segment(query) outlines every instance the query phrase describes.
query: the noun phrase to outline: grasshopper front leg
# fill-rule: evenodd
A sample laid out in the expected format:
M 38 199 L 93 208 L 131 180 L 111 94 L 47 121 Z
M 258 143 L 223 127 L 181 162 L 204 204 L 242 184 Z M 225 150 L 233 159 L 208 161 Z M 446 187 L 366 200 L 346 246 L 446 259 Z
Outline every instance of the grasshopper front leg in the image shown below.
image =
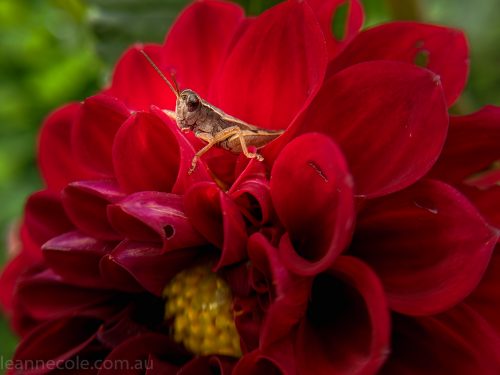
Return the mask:
M 188 172 L 188 174 L 192 174 L 200 157 L 214 146 L 223 141 L 237 134 L 242 131 L 236 126 L 227 128 L 220 132 L 213 135 L 209 133 L 199 132 L 195 133 L 196 137 L 208 143 L 196 153 L 192 160 L 191 167 Z

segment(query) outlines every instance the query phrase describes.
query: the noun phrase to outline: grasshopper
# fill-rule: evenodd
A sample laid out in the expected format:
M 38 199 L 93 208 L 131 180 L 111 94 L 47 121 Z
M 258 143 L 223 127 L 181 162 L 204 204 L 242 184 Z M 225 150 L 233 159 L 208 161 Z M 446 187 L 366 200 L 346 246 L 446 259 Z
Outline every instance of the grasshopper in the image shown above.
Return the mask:
M 175 86 L 168 80 L 158 67 L 144 50 L 139 50 L 150 64 L 167 84 L 177 98 L 175 111 L 163 110 L 167 115 L 175 121 L 181 131 L 186 133 L 192 131 L 196 137 L 207 143 L 197 152 L 193 158 L 188 174 L 192 174 L 200 157 L 213 147 L 217 146 L 235 153 L 243 153 L 247 158 L 263 161 L 263 157 L 258 153 L 249 152 L 248 147 L 252 146 L 258 149 L 263 147 L 282 134 L 284 130 L 276 130 L 264 129 L 247 123 L 227 114 L 200 97 L 196 92 L 190 89 L 179 90 L 174 80 Z

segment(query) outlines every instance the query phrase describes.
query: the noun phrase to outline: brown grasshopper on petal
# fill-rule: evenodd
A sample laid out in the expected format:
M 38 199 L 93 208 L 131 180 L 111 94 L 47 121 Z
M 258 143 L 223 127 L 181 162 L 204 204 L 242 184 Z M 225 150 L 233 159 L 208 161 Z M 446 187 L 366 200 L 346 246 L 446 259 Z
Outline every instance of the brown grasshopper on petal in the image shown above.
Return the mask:
M 271 130 L 260 128 L 228 115 L 218 108 L 207 102 L 191 89 L 179 90 L 177 85 L 173 86 L 144 50 L 139 50 L 168 85 L 177 98 L 175 111 L 165 110 L 163 111 L 176 122 L 181 131 L 186 132 L 193 131 L 195 136 L 207 143 L 204 147 L 197 152 L 193 158 L 188 175 L 193 172 L 200 157 L 213 147 L 217 146 L 235 153 L 242 153 L 248 158 L 253 158 L 263 162 L 263 157 L 257 153 L 249 152 L 248 147 L 251 146 L 261 148 L 282 134 L 284 130 Z

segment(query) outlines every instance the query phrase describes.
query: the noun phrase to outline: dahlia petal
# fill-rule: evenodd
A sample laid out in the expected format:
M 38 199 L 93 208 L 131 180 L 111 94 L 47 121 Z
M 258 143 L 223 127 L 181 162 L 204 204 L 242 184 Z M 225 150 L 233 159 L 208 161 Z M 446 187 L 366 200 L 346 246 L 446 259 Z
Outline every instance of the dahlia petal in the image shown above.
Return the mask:
M 79 317 L 70 317 L 68 318 L 47 322 L 41 324 L 22 341 L 17 349 L 13 359 L 14 363 L 29 365 L 29 363 L 38 365 L 45 360 L 45 365 L 34 368 L 29 368 L 22 370 L 22 374 L 31 375 L 42 375 L 54 372 L 54 364 L 59 364 L 75 356 L 85 350 L 95 339 L 95 334 L 97 329 L 101 323 L 99 320 Z
M 75 228 L 68 218 L 63 208 L 59 194 L 48 190 L 44 190 L 31 195 L 26 203 L 24 220 L 22 229 L 26 230 L 28 238 L 37 245 L 37 252 L 30 255 L 39 258 L 41 254 L 39 249 L 45 242 L 54 237 Z
M 460 193 L 445 183 L 429 180 L 424 180 L 408 189 L 381 199 L 368 202 L 359 215 L 356 234 L 351 247 L 352 251 L 373 267 L 382 280 L 391 308 L 398 312 L 410 315 L 423 315 L 434 314 L 444 311 L 462 300 L 477 286 L 487 266 L 498 237 L 490 228 L 472 204 Z
M 81 315 L 100 317 L 104 310 L 99 306 L 110 299 L 113 293 L 97 289 L 83 288 L 69 285 L 64 282 L 61 277 L 50 270 L 47 270 L 25 278 L 19 282 L 16 296 L 22 303 L 32 318 L 40 320 L 49 320 L 69 316 L 77 312 Z
M 111 204 L 118 201 L 125 196 L 119 189 L 115 181 L 111 180 L 100 180 L 96 181 L 83 181 L 71 183 L 63 190 L 62 199 L 65 210 L 67 214 L 78 229 L 91 236 L 103 240 L 120 240 L 121 236 L 114 230 L 109 221 L 107 215 L 107 207 Z
M 248 251 L 252 266 L 250 282 L 256 291 L 261 294 L 267 293 L 270 305 L 266 307 L 265 321 L 260 329 L 259 347 L 268 347 L 286 338 L 290 331 L 303 317 L 307 308 L 307 302 L 309 297 L 311 285 L 311 279 L 297 276 L 288 271 L 281 259 L 276 248 L 259 232 L 250 237 L 248 245 Z M 238 321 L 239 316 L 236 320 L 237 327 L 240 329 L 245 321 Z
M 302 275 L 311 275 L 316 274 L 330 267 L 335 258 L 342 252 L 350 239 L 354 217 L 352 189 L 352 180 L 340 150 L 328 137 L 320 134 L 307 134 L 295 139 L 285 147 L 274 164 L 271 175 L 271 195 L 277 213 L 288 233 L 283 236 L 280 245 L 280 251 L 283 261 L 290 270 Z
M 487 106 L 472 114 L 464 116 L 452 116 L 450 119 L 449 133 L 441 155 L 438 161 L 431 172 L 431 176 L 458 186 L 474 175 L 485 171 L 492 166 L 492 164 L 500 159 L 500 107 L 491 106 Z
M 43 255 L 47 265 L 67 283 L 83 287 L 103 288 L 105 284 L 100 274 L 99 264 L 101 259 L 113 249 L 115 244 L 98 240 L 92 237 L 89 237 L 77 231 L 73 231 L 54 238 L 48 241 L 43 247 Z
M 259 350 L 255 350 L 243 356 L 238 362 L 235 367 L 234 372 L 235 375 L 258 375 L 262 374 L 271 375 L 296 375 L 297 372 L 294 366 L 290 365 L 294 358 L 293 347 L 289 344 L 284 347 L 289 349 L 288 351 L 284 350 L 282 345 L 279 349 L 289 359 L 284 363 L 280 363 L 275 358 L 263 353 Z
M 160 69 L 166 73 L 166 71 L 161 63 L 162 47 L 158 45 L 149 44 L 151 45 L 136 45 L 128 49 L 119 60 L 116 66 L 113 74 L 112 83 L 107 93 L 119 99 L 131 110 L 148 110 L 152 104 L 164 109 L 174 109 L 176 99 L 174 94 L 149 62 L 139 51 L 144 49 L 150 57 Z
M 270 192 L 269 182 L 264 178 L 253 178 L 251 179 L 247 179 L 237 185 L 232 187 L 229 193 L 234 202 L 238 204 L 242 213 L 248 221 L 257 227 L 261 227 L 275 217 L 274 209 L 272 203 Z
M 58 192 L 66 185 L 72 181 L 84 179 L 90 179 L 96 177 L 96 173 L 91 171 L 82 164 L 77 159 L 74 154 L 71 143 L 71 133 L 82 106 L 77 103 L 72 103 L 61 108 L 49 115 L 42 126 L 39 140 L 38 153 L 38 161 L 40 170 L 43 178 L 48 189 Z
M 187 375 L 231 375 L 234 364 L 234 360 L 227 358 L 216 356 L 202 356 L 204 357 L 197 356 L 184 365 L 178 374 Z
M 86 99 L 81 106 L 78 117 L 72 130 L 72 143 L 74 146 L 74 152 L 79 161 L 90 168 L 105 175 L 114 175 L 111 150 L 114 138 L 119 128 L 131 113 L 117 98 L 101 94 Z
M 104 258 L 103 262 L 113 262 L 128 272 L 145 289 L 157 296 L 161 296 L 166 285 L 171 278 L 191 264 L 199 253 L 201 249 L 189 248 L 168 251 L 160 247 L 156 247 L 154 243 L 143 242 L 123 241 L 108 256 Z
M 176 138 L 165 124 L 156 117 L 150 114 L 139 112 L 135 116 L 131 116 L 119 130 L 116 136 L 113 148 L 113 160 L 117 179 L 121 188 L 128 192 L 149 190 L 162 191 L 171 191 L 179 171 L 179 148 Z
M 449 107 L 456 101 L 464 87 L 468 76 L 469 62 L 467 41 L 462 31 L 439 26 L 410 22 L 393 22 L 371 28 L 358 34 L 349 44 L 340 56 L 333 60 L 329 68 L 329 75 L 351 65 L 366 61 L 379 60 L 394 60 L 419 65 L 421 58 L 426 68 L 430 70 L 440 77 Z
M 138 192 L 130 195 L 125 199 L 114 205 L 110 206 L 108 212 L 112 225 L 128 239 L 140 241 L 150 241 L 163 242 L 165 247 L 170 250 L 197 246 L 206 243 L 204 239 L 196 232 L 184 212 L 183 201 L 183 196 L 157 192 Z
M 162 111 L 158 108 L 153 106 L 151 110 L 165 125 L 170 131 L 177 141 L 180 156 L 177 180 L 172 188 L 172 192 L 178 194 L 183 193 L 193 184 L 197 182 L 211 180 L 207 169 L 204 162 L 200 160 L 192 173 L 189 173 L 191 166 L 192 160 L 196 152 L 189 140 L 179 129 L 177 125 Z M 193 138 L 199 142 L 197 138 L 190 134 Z
M 211 243 L 221 250 L 221 255 L 215 267 L 215 269 L 241 261 L 246 257 L 246 244 L 247 236 L 245 223 L 238 207 L 215 183 L 203 182 L 193 186 L 185 195 L 184 204 L 186 213 L 196 230 Z
M 0 307 L 3 312 L 9 315 L 13 314 L 13 298 L 16 291 L 18 281 L 30 267 L 36 264 L 36 261 L 29 256 L 26 252 L 21 252 L 8 262 L 1 271 L 0 276 Z
M 487 269 L 479 285 L 469 297 L 466 301 L 466 303 L 486 319 L 500 337 L 500 317 L 498 313 L 500 306 L 500 253 L 500 244 L 497 244 Z
M 164 59 L 164 66 L 174 69 L 176 79 L 181 89 L 188 88 L 195 90 L 201 97 L 208 98 L 210 88 L 226 56 L 232 41 L 244 20 L 243 10 L 238 5 L 219 1 L 207 0 L 197 2 L 186 8 L 173 25 L 166 38 L 162 52 Z
M 475 374 L 494 375 L 500 372 L 500 340 L 491 330 L 491 328 L 481 316 L 462 303 L 457 307 L 442 314 L 430 317 L 413 318 L 395 315 L 393 321 L 393 327 L 392 350 L 391 355 L 380 373 L 384 375 L 438 375 L 447 374 L 466 375 Z
M 371 197 L 384 195 L 401 189 L 411 184 L 423 176 L 431 167 L 438 157 L 445 139 L 448 125 L 447 111 L 438 77 L 426 70 L 405 63 L 386 61 L 360 63 L 342 71 L 331 77 L 323 86 L 320 92 L 303 116 L 301 123 L 302 131 L 319 131 L 330 135 L 341 147 L 354 178 L 357 195 Z
M 374 374 L 383 363 L 389 352 L 390 318 L 383 290 L 379 280 L 371 269 L 356 258 L 341 255 L 330 270 L 316 277 L 313 283 L 307 315 L 298 329 L 296 347 L 298 373 L 330 374 Z
M 216 83 L 216 91 L 219 99 L 214 102 L 227 113 L 260 127 L 272 129 L 284 129 L 320 87 L 326 69 L 327 53 L 324 36 L 315 15 L 306 1 L 287 1 L 271 8 L 252 21 L 248 26 L 229 55 L 222 72 Z
M 106 357 L 105 361 L 112 363 L 129 363 L 130 367 L 126 370 L 119 368 L 102 368 L 98 375 L 127 375 L 144 374 L 145 368 L 140 368 L 135 370 L 133 365 L 141 361 L 147 362 L 151 355 L 160 358 L 164 361 L 171 361 L 172 367 L 166 367 L 173 370 L 181 368 L 181 363 L 188 361 L 190 355 L 177 344 L 176 344 L 167 336 L 155 333 L 143 334 L 133 338 L 123 343 L 117 347 Z M 178 372 L 167 372 L 166 374 L 175 374 Z M 155 368 L 149 368 L 150 372 Z
M 500 230 L 500 175 L 497 179 L 495 176 L 495 185 L 483 188 L 472 186 L 461 186 L 460 189 L 481 213 L 490 224 Z
M 330 60 L 337 56 L 346 45 L 357 35 L 363 24 L 364 18 L 364 12 L 361 2 L 357 0 L 307 0 L 315 12 L 319 22 L 323 30 L 326 40 L 330 56 Z M 332 32 L 332 23 L 334 16 L 340 7 L 346 5 L 348 6 L 348 11 L 346 17 L 344 34 L 342 39 L 337 39 Z

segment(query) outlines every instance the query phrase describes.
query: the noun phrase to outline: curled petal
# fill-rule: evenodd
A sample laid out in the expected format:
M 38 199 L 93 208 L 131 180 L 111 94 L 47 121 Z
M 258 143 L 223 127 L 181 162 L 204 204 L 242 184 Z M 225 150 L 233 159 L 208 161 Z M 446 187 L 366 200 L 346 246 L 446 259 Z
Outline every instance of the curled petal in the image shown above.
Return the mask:
M 450 123 L 449 133 L 441 155 L 438 161 L 431 172 L 432 176 L 441 180 L 457 185 L 462 184 L 475 175 L 485 171 L 492 166 L 492 164 L 500 159 L 500 107 L 490 106 L 486 106 L 477 112 L 464 116 L 451 116 Z
M 318 95 L 303 116 L 300 124 L 302 132 L 318 131 L 330 135 L 343 151 L 355 182 L 357 195 L 369 197 L 380 196 L 402 189 L 421 178 L 432 166 L 438 157 L 445 140 L 448 126 L 448 116 L 439 77 L 428 71 L 405 63 L 386 61 L 377 61 L 358 64 L 343 70 L 326 81 Z
M 389 354 L 390 317 L 382 286 L 374 273 L 367 265 L 353 257 L 340 256 L 332 268 L 314 279 L 307 313 L 298 330 L 296 346 L 297 366 L 300 373 L 312 373 L 320 375 L 346 374 L 375 374 Z
M 434 314 L 444 311 L 464 299 L 478 284 L 488 264 L 498 236 L 485 222 L 474 206 L 470 204 L 464 196 L 450 186 L 440 182 L 429 180 L 425 180 L 412 187 L 393 195 L 369 202 L 360 213 L 356 235 L 353 241 L 352 251 L 373 267 L 383 282 L 391 308 L 402 313 L 412 315 L 423 315 Z
M 248 249 L 251 264 L 250 283 L 258 294 L 267 296 L 269 306 L 262 306 L 266 309 L 265 320 L 261 328 L 259 340 L 261 347 L 270 347 L 281 340 L 286 339 L 290 332 L 291 328 L 297 325 L 304 316 L 311 287 L 311 279 L 298 276 L 288 271 L 279 256 L 278 252 L 262 234 L 256 233 L 249 238 Z M 240 322 L 237 317 L 236 322 L 238 328 L 243 327 L 244 319 Z
M 315 94 L 322 82 L 326 68 L 327 54 L 324 35 L 313 11 L 306 1 L 286 1 L 268 10 L 250 23 L 230 53 L 215 87 L 219 99 L 214 103 L 227 113 L 260 127 L 272 129 L 285 129 L 309 99 Z
M 99 181 L 82 181 L 69 184 L 63 191 L 62 198 L 65 210 L 67 214 L 78 229 L 87 234 L 96 238 L 104 240 L 120 240 L 121 236 L 116 232 L 109 222 L 107 214 L 107 207 L 111 204 L 118 201 L 125 196 L 119 189 L 115 181 L 111 180 L 101 180 Z
M 330 267 L 335 258 L 342 252 L 350 239 L 354 217 L 352 189 L 352 180 L 340 150 L 328 137 L 320 134 L 308 134 L 297 138 L 287 145 L 274 164 L 271 175 L 271 195 L 277 213 L 287 231 L 280 242 L 280 250 L 283 261 L 290 270 L 302 275 L 311 275 L 316 274 Z
M 199 254 L 201 250 L 196 248 L 187 248 L 169 251 L 157 246 L 153 243 L 143 242 L 123 241 L 107 256 L 102 260 L 101 267 L 101 271 L 110 270 L 114 272 L 104 275 L 114 284 L 120 289 L 120 283 L 125 284 L 121 286 L 122 290 L 132 290 L 136 289 L 136 285 L 128 279 L 119 270 L 113 269 L 113 266 L 125 271 L 135 279 L 143 288 L 160 297 L 168 281 L 179 272 L 189 266 Z
M 86 99 L 81 106 L 78 117 L 72 130 L 72 143 L 74 146 L 74 152 L 79 161 L 86 166 L 105 175 L 113 175 L 112 153 L 111 153 L 113 141 L 117 131 L 130 114 L 130 111 L 120 101 L 113 97 L 101 94 Z
M 59 109 L 49 115 L 42 126 L 39 140 L 38 155 L 38 161 L 42 176 L 48 189 L 58 192 L 71 181 L 94 178 L 99 175 L 89 169 L 80 162 L 75 156 L 71 141 L 71 133 L 80 112 L 81 104 L 73 103 Z
M 231 45 L 244 20 L 243 10 L 235 4 L 213 0 L 195 2 L 184 10 L 173 25 L 166 38 L 162 52 L 165 66 L 174 70 L 176 79 L 182 89 L 187 88 L 193 89 L 201 96 L 208 99 L 210 88 L 219 71 Z
M 100 274 L 99 264 L 102 257 L 109 253 L 114 247 L 114 243 L 104 242 L 88 236 L 76 231 L 73 231 L 54 238 L 48 241 L 43 247 L 43 253 L 45 261 L 53 271 L 62 277 L 64 281 L 77 286 L 86 287 L 102 288 L 105 284 Z
M 234 186 L 231 188 L 230 195 L 235 202 L 239 205 L 245 218 L 251 223 L 256 226 L 259 227 L 269 222 L 275 216 L 270 193 L 269 182 L 263 178 L 256 178 L 243 181 L 236 187 Z
M 41 375 L 53 373 L 54 369 L 54 364 L 60 364 L 69 359 L 85 351 L 92 343 L 95 340 L 96 332 L 102 321 L 96 319 L 77 317 L 68 317 L 68 318 L 47 322 L 40 325 L 26 337 L 23 340 L 17 349 L 13 359 L 16 364 L 23 364 L 28 367 L 23 369 L 18 373 L 29 375 Z M 30 368 L 30 364 L 38 366 Z
M 221 250 L 221 255 L 215 267 L 217 269 L 223 266 L 239 262 L 246 257 L 246 244 L 247 236 L 245 223 L 238 207 L 225 193 L 221 191 L 215 183 L 204 182 L 193 186 L 185 195 L 184 203 L 186 212 L 194 227 L 211 243 Z
M 443 27 L 412 22 L 393 22 L 371 28 L 358 34 L 349 44 L 340 56 L 332 62 L 329 68 L 329 75 L 351 65 L 366 61 L 379 60 L 394 60 L 423 66 L 432 71 L 441 78 L 448 105 L 453 104 L 464 88 L 467 78 L 469 66 L 468 48 L 465 36 L 462 31 Z
M 149 62 L 139 51 L 144 49 L 150 57 L 161 70 L 166 72 L 161 63 L 161 59 L 162 47 L 158 45 L 135 45 L 125 52 L 116 65 L 113 75 L 112 84 L 107 93 L 121 100 L 130 110 L 148 110 L 152 104 L 164 109 L 174 109 L 176 99 L 174 94 Z
M 481 316 L 465 305 L 461 304 L 445 313 L 430 317 L 413 318 L 395 315 L 393 321 L 392 353 L 387 362 L 380 373 L 384 375 L 399 375 L 403 374 L 422 375 L 440 375 L 445 374 L 468 375 L 473 374 L 496 375 L 500 370 L 500 340 L 491 330 L 491 328 Z
M 269 348 L 264 352 L 261 350 L 255 350 L 245 355 L 240 359 L 235 367 L 234 372 L 235 375 L 258 375 L 262 374 L 271 375 L 297 375 L 297 370 L 294 361 L 294 354 L 293 345 L 290 340 L 281 342 L 273 348 Z
M 156 192 L 138 192 L 130 195 L 125 199 L 114 205 L 109 207 L 109 216 L 112 224 L 116 229 L 130 240 L 163 242 L 165 247 L 170 250 L 191 247 L 201 245 L 205 243 L 204 239 L 193 228 L 184 211 L 183 198 L 178 195 Z

